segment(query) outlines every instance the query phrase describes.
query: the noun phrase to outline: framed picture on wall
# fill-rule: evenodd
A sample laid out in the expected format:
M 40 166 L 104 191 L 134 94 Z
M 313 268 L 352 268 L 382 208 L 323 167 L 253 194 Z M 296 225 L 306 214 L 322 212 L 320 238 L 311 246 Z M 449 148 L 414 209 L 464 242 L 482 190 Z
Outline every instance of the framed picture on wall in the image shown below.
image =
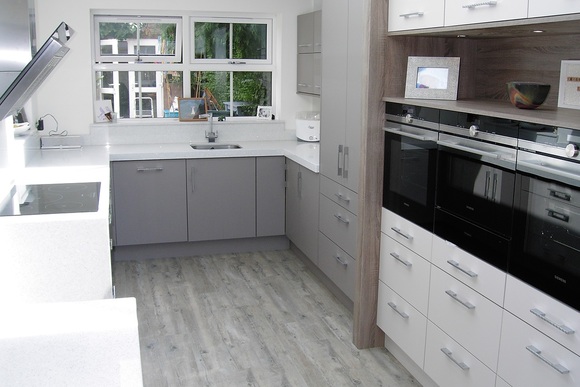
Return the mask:
M 563 60 L 561 63 L 561 67 L 559 88 L 558 101 L 558 107 L 576 109 L 580 109 L 580 61 L 576 60 Z
M 208 117 L 201 117 L 207 113 L 207 107 L 205 98 L 180 98 L 178 101 L 178 105 L 179 121 L 206 121 Z
M 405 98 L 456 100 L 457 98 L 460 57 L 418 57 L 410 56 L 408 58 L 405 93 Z

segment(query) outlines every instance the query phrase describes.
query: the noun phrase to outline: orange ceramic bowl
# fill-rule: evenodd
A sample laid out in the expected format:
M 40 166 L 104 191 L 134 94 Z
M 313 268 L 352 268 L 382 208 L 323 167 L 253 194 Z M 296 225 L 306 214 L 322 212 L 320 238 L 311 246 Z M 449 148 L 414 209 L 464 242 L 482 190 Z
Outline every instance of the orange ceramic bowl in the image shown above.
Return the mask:
M 545 100 L 550 90 L 550 85 L 546 84 L 530 82 L 518 82 L 514 81 L 507 83 L 507 89 L 511 103 L 516 107 L 522 109 L 534 109 L 540 106 Z

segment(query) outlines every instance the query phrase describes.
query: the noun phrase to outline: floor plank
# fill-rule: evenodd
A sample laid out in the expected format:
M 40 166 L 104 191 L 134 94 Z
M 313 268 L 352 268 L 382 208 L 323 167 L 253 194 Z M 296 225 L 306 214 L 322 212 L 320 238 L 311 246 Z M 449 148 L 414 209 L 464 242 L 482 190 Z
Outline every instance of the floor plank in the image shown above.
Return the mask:
M 114 262 L 113 271 L 117 297 L 136 297 L 144 383 L 146 387 L 175 386 L 386 386 L 415 387 L 419 385 L 395 359 L 383 348 L 359 350 L 352 344 L 352 316 L 290 250 L 282 251 Z

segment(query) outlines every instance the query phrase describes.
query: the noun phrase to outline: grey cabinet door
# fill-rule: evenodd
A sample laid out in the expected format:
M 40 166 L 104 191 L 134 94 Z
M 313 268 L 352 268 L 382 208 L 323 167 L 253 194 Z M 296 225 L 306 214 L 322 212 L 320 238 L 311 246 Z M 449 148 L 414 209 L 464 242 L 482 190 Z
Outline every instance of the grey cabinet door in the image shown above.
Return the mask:
M 316 264 L 318 259 L 318 236 L 319 188 L 319 175 L 305 168 L 290 160 L 287 160 L 287 173 L 286 178 L 287 182 L 286 195 L 286 233 L 289 239 L 311 260 Z
M 175 242 L 187 241 L 186 186 L 186 170 L 185 160 L 145 160 L 143 161 L 121 161 L 112 163 L 112 167 L 115 244 L 119 246 L 127 245 Z
M 191 159 L 187 161 L 188 223 L 189 241 L 200 241 L 256 237 L 256 182 L 255 175 L 256 163 L 255 158 L 218 158 L 214 159 Z
M 257 237 L 285 235 L 285 181 L 284 177 L 285 169 L 285 157 L 260 157 L 256 159 L 256 193 L 257 197 L 256 202 L 257 207 L 256 211 L 257 233 Z

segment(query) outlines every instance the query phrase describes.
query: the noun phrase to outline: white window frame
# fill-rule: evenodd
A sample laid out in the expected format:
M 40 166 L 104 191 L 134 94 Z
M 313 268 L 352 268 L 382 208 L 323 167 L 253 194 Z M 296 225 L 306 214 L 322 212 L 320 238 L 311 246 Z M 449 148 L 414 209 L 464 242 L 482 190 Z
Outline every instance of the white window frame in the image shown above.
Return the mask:
M 100 49 L 94 49 L 95 63 L 114 63 L 123 62 L 156 63 L 160 62 L 171 63 L 182 63 L 182 57 L 183 17 L 170 16 L 148 17 L 143 17 L 136 15 L 115 16 L 105 15 L 93 15 L 94 31 L 93 29 L 94 48 L 100 48 L 100 38 L 99 23 L 176 23 L 176 30 L 175 53 L 168 55 L 148 55 L 140 56 L 135 54 L 131 55 L 110 55 L 102 54 Z

